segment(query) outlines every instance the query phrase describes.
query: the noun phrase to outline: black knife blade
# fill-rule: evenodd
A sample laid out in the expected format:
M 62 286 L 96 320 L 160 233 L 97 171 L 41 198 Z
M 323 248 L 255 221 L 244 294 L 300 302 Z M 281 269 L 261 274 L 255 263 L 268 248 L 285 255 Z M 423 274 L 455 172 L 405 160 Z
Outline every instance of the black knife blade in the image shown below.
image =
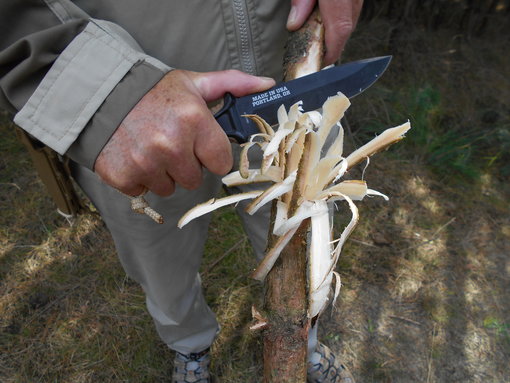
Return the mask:
M 241 143 L 248 141 L 251 135 L 260 132 L 255 124 L 242 115 L 257 114 L 271 125 L 277 124 L 277 109 L 283 104 L 287 109 L 298 101 L 303 101 L 303 110 L 308 111 L 315 110 L 321 107 L 327 98 L 341 92 L 349 98 L 353 97 L 361 93 L 373 84 L 385 71 L 391 60 L 391 56 L 382 56 L 353 62 L 330 68 L 293 80 L 280 83 L 266 91 L 237 98 L 228 93 L 225 97 L 223 107 L 214 116 L 229 138 Z

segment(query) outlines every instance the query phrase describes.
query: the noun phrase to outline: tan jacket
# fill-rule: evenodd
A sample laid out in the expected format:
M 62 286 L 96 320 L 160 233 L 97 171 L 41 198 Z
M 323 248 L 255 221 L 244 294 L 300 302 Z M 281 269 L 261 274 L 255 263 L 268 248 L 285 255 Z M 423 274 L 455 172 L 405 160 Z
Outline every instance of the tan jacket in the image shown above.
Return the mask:
M 290 0 L 74 0 L 10 0 L 0 2 L 0 107 L 15 113 L 15 122 L 26 131 L 56 151 L 92 168 L 97 156 L 124 117 L 139 100 L 171 68 L 199 71 L 211 71 L 231 68 L 280 79 L 283 47 L 286 37 L 285 23 L 290 7 Z

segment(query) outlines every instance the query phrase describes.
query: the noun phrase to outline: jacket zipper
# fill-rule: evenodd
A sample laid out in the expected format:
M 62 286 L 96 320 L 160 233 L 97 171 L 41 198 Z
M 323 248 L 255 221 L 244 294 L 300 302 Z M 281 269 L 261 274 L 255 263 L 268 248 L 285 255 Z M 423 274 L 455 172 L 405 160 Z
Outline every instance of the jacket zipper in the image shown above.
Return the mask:
M 236 22 L 238 27 L 238 43 L 240 58 L 241 70 L 247 73 L 254 75 L 256 74 L 256 66 L 251 29 L 249 23 L 249 17 L 246 2 L 243 0 L 232 0 Z

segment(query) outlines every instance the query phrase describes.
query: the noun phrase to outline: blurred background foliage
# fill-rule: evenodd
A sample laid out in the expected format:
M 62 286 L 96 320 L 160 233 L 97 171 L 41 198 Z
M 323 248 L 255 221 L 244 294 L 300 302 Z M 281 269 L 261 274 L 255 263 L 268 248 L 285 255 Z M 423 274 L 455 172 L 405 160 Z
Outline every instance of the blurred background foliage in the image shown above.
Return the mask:
M 510 38 L 510 0 L 493 0 L 382 0 L 365 2 L 360 21 L 359 35 L 355 33 L 347 53 L 358 56 L 360 51 L 369 49 L 371 54 L 392 54 L 394 58 L 387 75 L 382 77 L 382 85 L 375 89 L 384 100 L 379 104 L 392 105 L 385 110 L 387 121 L 381 121 L 380 114 L 363 126 L 360 137 L 379 132 L 385 123 L 398 124 L 410 118 L 413 129 L 408 135 L 405 146 L 412 151 L 414 157 L 422 161 L 434 171 L 451 179 L 475 180 L 484 172 L 488 171 L 501 178 L 510 177 L 510 93 L 508 49 Z
M 506 0 L 426 0 L 419 1 L 410 0 L 379 0 L 375 1 L 365 1 L 361 20 L 369 20 L 382 17 L 393 21 L 396 29 L 407 26 L 420 26 L 433 31 L 439 28 L 456 26 L 458 32 L 470 36 L 481 36 L 487 31 L 493 20 L 498 22 L 510 15 L 510 1 Z

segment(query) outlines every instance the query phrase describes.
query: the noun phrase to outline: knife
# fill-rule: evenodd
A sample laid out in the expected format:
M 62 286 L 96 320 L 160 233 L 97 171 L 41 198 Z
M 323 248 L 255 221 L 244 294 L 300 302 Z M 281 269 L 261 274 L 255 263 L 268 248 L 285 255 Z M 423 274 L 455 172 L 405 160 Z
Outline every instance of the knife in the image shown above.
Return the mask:
M 382 56 L 353 62 L 330 68 L 286 82 L 282 82 L 265 91 L 237 98 L 227 92 L 224 98 L 224 105 L 214 116 L 229 138 L 238 143 L 247 142 L 252 134 L 261 133 L 256 125 L 248 118 L 242 116 L 256 113 L 271 125 L 277 124 L 277 109 L 283 104 L 287 109 L 298 101 L 302 101 L 304 110 L 308 111 L 320 108 L 327 98 L 341 92 L 350 99 L 361 93 L 373 84 L 385 71 L 391 60 L 391 56 Z

